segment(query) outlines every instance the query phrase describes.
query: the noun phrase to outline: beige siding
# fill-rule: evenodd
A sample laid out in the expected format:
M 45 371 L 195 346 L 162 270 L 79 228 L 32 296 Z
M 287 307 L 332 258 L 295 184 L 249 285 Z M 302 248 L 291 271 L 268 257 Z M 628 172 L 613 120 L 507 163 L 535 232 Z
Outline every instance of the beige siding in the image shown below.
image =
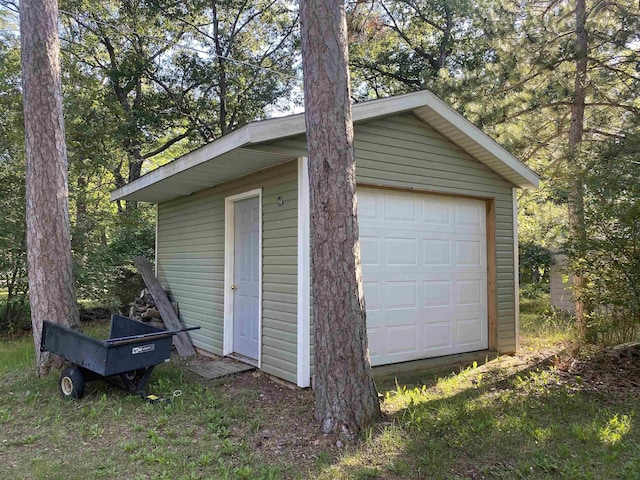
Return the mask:
M 221 356 L 222 352 L 224 297 L 224 197 L 262 187 L 263 233 L 263 298 L 262 321 L 262 370 L 292 382 L 296 382 L 296 341 L 297 321 L 296 317 L 297 253 L 297 163 L 291 162 L 188 196 L 158 205 L 158 275 L 161 282 L 168 290 L 171 297 L 179 303 L 181 319 L 188 325 L 198 325 L 203 328 L 191 333 L 195 346 Z M 278 196 L 285 200 L 281 208 L 277 204 Z
M 373 186 L 394 187 L 428 192 L 470 196 L 495 200 L 496 222 L 496 233 L 498 333 L 498 348 L 505 352 L 516 351 L 514 273 L 512 185 L 487 167 L 476 160 L 410 113 L 366 122 L 355 126 L 355 147 L 358 183 Z M 298 156 L 307 155 L 304 136 L 299 136 L 262 146 L 267 151 L 285 152 Z

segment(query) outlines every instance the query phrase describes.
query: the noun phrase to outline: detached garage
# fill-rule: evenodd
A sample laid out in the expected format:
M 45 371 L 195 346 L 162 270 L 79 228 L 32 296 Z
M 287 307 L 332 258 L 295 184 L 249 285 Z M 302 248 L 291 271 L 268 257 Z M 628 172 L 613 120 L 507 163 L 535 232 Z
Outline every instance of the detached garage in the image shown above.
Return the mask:
M 537 186 L 538 176 L 429 91 L 420 92 L 353 105 L 359 225 L 370 356 L 373 366 L 481 350 L 516 351 L 518 331 L 516 189 Z M 202 327 L 191 335 L 194 345 L 203 352 L 231 356 L 302 387 L 309 386 L 313 370 L 313 327 L 309 265 L 309 198 L 304 115 L 297 115 L 251 123 L 146 175 L 112 193 L 112 199 L 154 202 L 157 206 L 156 273 L 172 299 L 179 302 L 183 323 Z

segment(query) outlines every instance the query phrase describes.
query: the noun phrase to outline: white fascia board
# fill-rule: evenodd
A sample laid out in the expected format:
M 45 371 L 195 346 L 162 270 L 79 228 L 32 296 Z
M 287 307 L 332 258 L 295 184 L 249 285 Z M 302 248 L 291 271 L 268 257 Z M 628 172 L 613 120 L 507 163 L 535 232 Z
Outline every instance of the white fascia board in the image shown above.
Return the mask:
M 415 108 L 425 105 L 426 91 L 421 91 L 400 96 L 384 98 L 351 105 L 353 122 L 363 121 L 382 116 L 400 113 L 404 111 L 410 111 Z M 306 132 L 305 114 L 303 113 L 290 116 L 255 122 L 248 125 L 248 143 L 257 143 L 275 140 L 286 137 L 302 134 Z
M 393 97 L 389 97 L 377 100 L 366 101 L 352 106 L 352 116 L 353 122 L 363 121 L 383 116 L 398 114 L 404 112 L 411 111 L 417 108 L 427 106 L 430 99 L 430 92 L 426 91 L 420 91 Z M 432 97 L 437 98 L 432 93 Z
M 352 105 L 352 122 L 358 122 L 388 115 L 411 111 L 426 121 L 420 113 L 420 109 L 427 109 L 432 112 L 442 121 L 446 122 L 490 155 L 497 159 L 514 172 L 522 180 L 517 183 L 520 188 L 538 187 L 539 179 L 536 174 L 433 93 L 425 90 L 417 92 Z M 112 192 L 111 201 L 120 199 L 165 179 L 208 161 L 234 149 L 251 144 L 271 141 L 305 133 L 306 129 L 304 113 L 290 116 L 254 122 L 243 127 L 171 162 Z
M 249 124 L 219 139 L 162 166 L 144 175 L 138 179 L 112 192 L 110 198 L 114 201 L 150 186 L 160 181 L 199 165 L 227 152 L 247 144 L 249 137 Z
M 112 201 L 118 200 L 158 182 L 215 158 L 236 148 L 252 144 L 270 141 L 305 133 L 306 129 L 304 113 L 278 118 L 253 122 L 171 162 L 112 192 L 110 197 Z M 387 98 L 353 105 L 352 110 L 353 121 L 360 121 L 375 117 L 411 110 L 424 104 L 424 94 L 429 92 L 418 92 L 413 94 Z
M 428 100 L 419 107 L 424 107 L 429 109 L 442 119 L 457 129 L 461 133 L 490 154 L 496 158 L 521 177 L 523 181 L 517 185 L 522 188 L 538 187 L 539 183 L 539 177 L 530 169 L 497 143 L 490 137 L 434 94 L 428 91 L 423 92 Z

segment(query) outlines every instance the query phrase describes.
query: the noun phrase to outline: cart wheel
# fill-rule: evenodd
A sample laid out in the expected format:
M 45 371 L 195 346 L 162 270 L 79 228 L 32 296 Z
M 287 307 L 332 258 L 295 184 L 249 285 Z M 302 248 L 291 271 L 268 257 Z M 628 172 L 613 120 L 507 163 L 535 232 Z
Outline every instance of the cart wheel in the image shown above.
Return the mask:
M 126 390 L 131 391 L 137 391 L 140 383 L 146 372 L 145 368 L 138 369 L 123 373 L 120 376 L 123 385 Z
M 72 398 L 79 399 L 84 396 L 85 386 L 85 380 L 82 371 L 77 367 L 72 367 L 64 370 L 61 375 L 59 385 L 61 393 L 64 398 Z

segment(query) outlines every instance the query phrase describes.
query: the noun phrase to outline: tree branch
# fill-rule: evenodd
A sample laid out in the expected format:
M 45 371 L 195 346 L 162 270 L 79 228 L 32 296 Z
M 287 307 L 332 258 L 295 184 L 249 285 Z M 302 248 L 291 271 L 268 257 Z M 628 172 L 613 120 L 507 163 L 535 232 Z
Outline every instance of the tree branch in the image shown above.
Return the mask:
M 154 150 L 143 155 L 141 155 L 141 159 L 144 160 L 148 159 L 163 152 L 176 143 L 188 137 L 191 133 L 191 129 L 187 129 L 185 132 L 167 141 L 159 147 Z

